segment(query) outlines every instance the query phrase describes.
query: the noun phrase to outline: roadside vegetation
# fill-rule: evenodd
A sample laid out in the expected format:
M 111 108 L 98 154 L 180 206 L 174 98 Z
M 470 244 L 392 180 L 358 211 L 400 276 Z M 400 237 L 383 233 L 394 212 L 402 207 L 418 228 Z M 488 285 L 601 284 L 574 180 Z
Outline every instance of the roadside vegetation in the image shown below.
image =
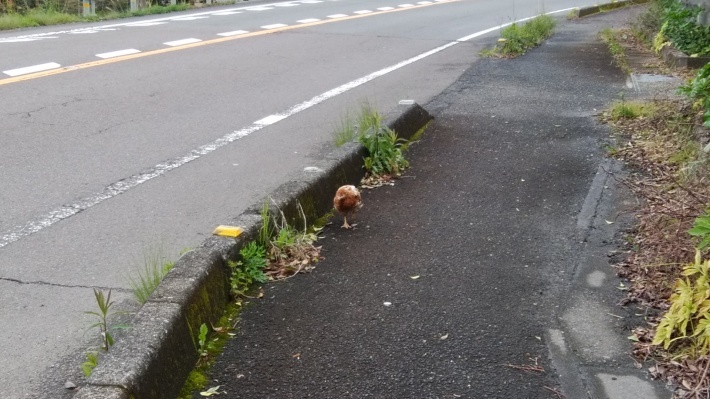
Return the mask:
M 555 24 L 555 20 L 551 17 L 547 15 L 540 15 L 522 24 L 514 23 L 508 26 L 501 31 L 501 37 L 495 47 L 491 49 L 486 49 L 481 52 L 481 56 L 492 57 L 512 58 L 523 54 L 530 49 L 539 46 L 554 33 Z
M 333 135 L 336 146 L 341 146 L 348 142 L 357 141 L 366 148 L 367 154 L 363 161 L 366 174 L 360 185 L 364 188 L 375 188 L 386 184 L 391 185 L 396 178 L 400 177 L 402 172 L 409 167 L 409 163 L 404 155 L 412 142 L 399 137 L 396 132 L 383 124 L 383 116 L 366 103 L 360 109 L 358 116 L 354 119 L 347 115 L 341 119 L 340 123 L 336 128 Z M 411 139 L 416 140 L 417 135 Z
M 7 30 L 31 27 L 56 25 L 80 22 L 92 22 L 131 17 L 166 13 L 187 10 L 195 7 L 194 3 L 181 3 L 172 5 L 167 2 L 159 2 L 153 3 L 149 1 L 144 8 L 134 11 L 130 11 L 130 1 L 124 0 L 96 1 L 96 15 L 88 16 L 82 16 L 82 5 L 80 1 L 58 0 L 39 1 L 29 0 L 20 1 L 10 0 L 0 0 L 0 30 Z
M 649 371 L 653 377 L 664 379 L 675 387 L 674 398 L 704 398 L 710 395 L 710 187 L 710 66 L 691 72 L 671 71 L 659 62 L 628 66 L 625 53 L 629 48 L 651 54 L 672 41 L 675 47 L 700 54 L 710 48 L 710 37 L 703 34 L 707 27 L 697 27 L 693 19 L 698 10 L 674 0 L 654 0 L 632 26 L 620 30 L 600 32 L 619 66 L 628 72 L 664 74 L 672 73 L 685 78 L 685 83 L 672 92 L 646 99 L 628 101 L 623 98 L 612 105 L 601 118 L 617 131 L 617 144 L 609 150 L 611 155 L 625 161 L 631 172 L 622 182 L 632 190 L 642 202 L 635 214 L 637 223 L 627 234 L 627 251 L 623 260 L 616 264 L 619 275 L 629 281 L 622 287 L 628 292 L 623 304 L 640 307 L 638 313 L 646 315 L 647 324 L 636 328 L 629 338 L 634 344 L 633 354 L 640 368 L 645 361 L 652 361 Z

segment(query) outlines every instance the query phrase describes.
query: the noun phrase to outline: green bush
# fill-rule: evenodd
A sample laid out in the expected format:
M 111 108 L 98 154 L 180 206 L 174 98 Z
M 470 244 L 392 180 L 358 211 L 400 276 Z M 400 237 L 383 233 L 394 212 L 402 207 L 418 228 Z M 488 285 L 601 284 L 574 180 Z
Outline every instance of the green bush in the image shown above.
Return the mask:
M 662 19 L 664 22 L 659 35 L 662 38 L 673 43 L 676 48 L 685 53 L 691 55 L 702 56 L 710 54 L 710 26 L 697 25 L 697 17 L 702 10 L 699 6 L 687 5 L 678 0 L 657 0 L 661 6 L 662 10 Z
M 710 127 L 710 64 L 706 64 L 703 68 L 701 68 L 692 80 L 679 88 L 680 92 L 695 100 L 696 100 L 696 106 L 700 107 L 704 112 L 704 126 Z

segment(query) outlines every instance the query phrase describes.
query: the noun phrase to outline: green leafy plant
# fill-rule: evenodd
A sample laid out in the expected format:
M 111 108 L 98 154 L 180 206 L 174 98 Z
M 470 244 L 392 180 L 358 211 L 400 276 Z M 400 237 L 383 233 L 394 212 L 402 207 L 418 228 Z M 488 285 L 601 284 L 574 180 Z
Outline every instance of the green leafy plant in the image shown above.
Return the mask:
M 671 305 L 658 324 L 653 342 L 654 345 L 663 345 L 664 349 L 674 351 L 678 357 L 688 356 L 695 358 L 709 354 L 710 345 L 710 277 L 709 272 L 710 260 L 702 261 L 700 251 L 696 251 L 695 261 L 685 266 L 682 273 L 684 277 L 677 280 L 670 301 Z
M 410 165 L 403 155 L 403 150 L 406 149 L 408 143 L 405 139 L 398 138 L 396 133 L 388 127 L 382 124 L 382 116 L 374 110 L 369 113 L 364 113 L 361 119 L 359 141 L 367 150 L 368 154 L 364 159 L 364 167 L 369 174 L 379 176 L 384 174 L 398 176 L 402 171 Z
M 200 356 L 204 357 L 208 355 L 207 348 L 207 341 L 208 329 L 207 325 L 205 323 L 201 324 L 200 329 L 198 336 L 198 343 L 199 347 L 198 351 Z
M 99 308 L 99 312 L 93 311 L 86 311 L 83 313 L 95 316 L 98 318 L 97 322 L 89 327 L 91 329 L 95 328 L 99 330 L 100 335 L 102 342 L 102 349 L 106 351 L 114 344 L 114 339 L 110 331 L 111 329 L 124 328 L 126 326 L 109 326 L 108 319 L 112 316 L 118 314 L 118 312 L 113 312 L 111 309 L 114 303 L 111 299 L 111 289 L 106 296 L 102 290 L 94 288 L 93 290 L 97 304 Z
M 710 26 L 705 26 L 697 24 L 697 18 L 702 10 L 698 5 L 690 5 L 678 0 L 656 0 L 660 6 L 663 24 L 655 43 L 658 52 L 663 42 L 669 41 L 673 43 L 676 48 L 687 54 L 694 56 L 701 56 L 710 54 Z
M 707 248 L 710 243 L 710 208 L 704 214 L 699 216 L 695 219 L 693 227 L 687 232 L 693 236 L 697 237 L 701 240 L 697 246 L 697 250 L 703 250 Z
M 606 42 L 609 48 L 610 52 L 614 58 L 616 64 L 622 71 L 628 75 L 632 72 L 627 60 L 627 58 L 624 49 L 617 39 L 616 36 L 618 31 L 607 28 L 600 31 L 600 35 L 603 41 Z
M 264 202 L 260 213 L 261 219 L 261 226 L 259 230 L 258 239 L 258 244 L 266 248 L 269 244 L 273 233 L 273 227 L 271 223 L 271 217 L 270 210 L 268 202 Z
M 231 270 L 230 284 L 232 294 L 236 297 L 245 296 L 249 288 L 254 282 L 258 282 L 262 283 L 268 280 L 268 278 L 263 271 L 266 266 L 266 251 L 264 247 L 258 243 L 252 241 L 242 248 L 240 252 L 241 260 L 237 262 L 230 261 L 228 264 Z
M 98 364 L 98 352 L 94 351 L 90 351 L 86 353 L 86 360 L 81 366 L 83 372 L 86 377 L 89 377 Z
M 137 278 L 129 277 L 129 283 L 136 299 L 141 305 L 145 303 L 156 288 L 167 274 L 174 266 L 174 262 L 165 261 L 162 249 L 144 254 L 143 270 L 139 270 Z
M 710 127 L 710 64 L 707 64 L 698 71 L 695 77 L 686 84 L 679 88 L 679 92 L 695 100 L 695 106 L 703 110 L 703 114 L 704 126 Z

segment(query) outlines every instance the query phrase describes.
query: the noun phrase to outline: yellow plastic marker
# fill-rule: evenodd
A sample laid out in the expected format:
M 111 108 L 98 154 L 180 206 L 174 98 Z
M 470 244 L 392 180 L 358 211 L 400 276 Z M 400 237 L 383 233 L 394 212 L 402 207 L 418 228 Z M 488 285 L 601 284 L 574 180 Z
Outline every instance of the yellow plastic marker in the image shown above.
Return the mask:
M 242 228 L 234 226 L 229 226 L 221 225 L 216 227 L 212 234 L 220 236 L 236 238 L 243 232 Z

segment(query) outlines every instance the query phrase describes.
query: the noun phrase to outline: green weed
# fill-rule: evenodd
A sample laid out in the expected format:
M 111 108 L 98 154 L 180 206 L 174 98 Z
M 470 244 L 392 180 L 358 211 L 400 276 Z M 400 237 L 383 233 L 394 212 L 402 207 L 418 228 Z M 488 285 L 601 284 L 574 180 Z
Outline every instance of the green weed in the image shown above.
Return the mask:
M 484 51 L 480 55 L 487 56 L 514 57 L 523 54 L 529 49 L 540 45 L 554 33 L 555 24 L 555 20 L 551 17 L 547 15 L 541 15 L 523 24 L 514 23 L 505 28 L 501 32 L 501 36 L 495 48 L 490 51 Z
M 103 291 L 98 289 L 93 289 L 97 304 L 99 308 L 99 312 L 93 311 L 86 311 L 83 313 L 95 316 L 99 320 L 88 328 L 93 329 L 95 328 L 99 330 L 102 343 L 102 349 L 106 351 L 114 344 L 114 340 L 110 330 L 120 328 L 126 328 L 123 326 L 110 326 L 108 323 L 108 318 L 119 313 L 111 310 L 114 303 L 111 299 L 111 289 L 106 296 Z
M 369 174 L 374 176 L 389 175 L 397 176 L 410 165 L 402 153 L 407 147 L 408 141 L 397 137 L 397 133 L 382 124 L 382 116 L 376 111 L 368 110 L 370 111 L 363 111 L 359 126 L 359 142 L 368 150 L 368 154 L 364 159 L 364 167 Z
M 266 249 L 258 243 L 252 241 L 245 246 L 240 252 L 241 260 L 237 262 L 230 261 L 228 264 L 231 270 L 230 284 L 232 294 L 236 297 L 245 296 L 251 285 L 256 282 L 262 283 L 267 281 L 268 277 L 263 273 L 267 263 L 266 256 Z
M 81 366 L 83 372 L 86 377 L 89 377 L 98 364 L 98 352 L 92 351 L 86 353 L 86 360 Z

